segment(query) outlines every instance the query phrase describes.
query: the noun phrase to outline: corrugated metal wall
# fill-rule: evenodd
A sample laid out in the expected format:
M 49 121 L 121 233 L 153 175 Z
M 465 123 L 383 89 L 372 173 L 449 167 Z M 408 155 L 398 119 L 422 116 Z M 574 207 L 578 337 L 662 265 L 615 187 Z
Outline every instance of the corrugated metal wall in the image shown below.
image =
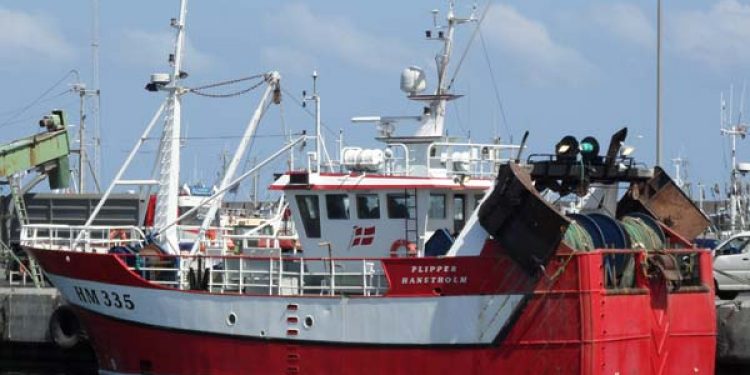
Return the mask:
M 24 195 L 30 222 L 35 223 L 48 223 L 72 225 L 83 225 L 101 198 L 101 194 L 66 194 L 32 193 Z M 139 225 L 145 211 L 144 203 L 140 201 L 138 195 L 130 194 L 113 194 L 108 200 L 98 215 L 93 225 Z M 13 204 L 9 196 L 5 196 L 0 203 L 0 235 L 6 243 L 19 239 L 19 225 L 17 220 L 8 216 L 8 206 Z

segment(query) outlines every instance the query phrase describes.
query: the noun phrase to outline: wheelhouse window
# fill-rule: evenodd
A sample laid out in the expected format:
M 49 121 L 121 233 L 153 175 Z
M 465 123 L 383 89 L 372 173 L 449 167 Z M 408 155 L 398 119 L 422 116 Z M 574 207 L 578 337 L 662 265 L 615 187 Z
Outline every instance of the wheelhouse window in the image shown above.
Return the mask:
M 357 206 L 357 215 L 359 219 L 380 219 L 380 209 L 379 198 L 377 194 L 359 194 L 356 196 Z
M 306 236 L 310 238 L 320 238 L 321 236 L 319 200 L 318 195 L 296 195 L 296 200 L 304 226 Z
M 343 219 L 350 219 L 349 208 L 349 199 L 348 195 L 344 194 L 327 194 L 326 197 L 326 201 L 327 215 L 328 219 L 332 219 L 336 220 Z
M 388 217 L 394 219 L 403 219 L 410 218 L 415 216 L 415 213 L 411 211 L 414 206 L 414 197 L 403 194 L 387 194 L 387 201 Z
M 429 219 L 446 219 L 446 194 L 430 194 Z
M 454 195 L 453 200 L 453 207 L 454 211 L 453 213 L 454 227 L 454 231 L 457 233 L 461 231 L 465 223 L 465 205 L 466 197 L 463 195 Z

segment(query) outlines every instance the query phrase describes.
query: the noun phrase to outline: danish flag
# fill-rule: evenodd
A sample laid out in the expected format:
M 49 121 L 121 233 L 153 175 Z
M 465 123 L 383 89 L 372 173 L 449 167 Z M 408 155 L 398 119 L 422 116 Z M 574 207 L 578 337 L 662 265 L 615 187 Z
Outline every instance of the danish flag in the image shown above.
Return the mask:
M 371 245 L 374 240 L 375 236 L 375 226 L 365 227 L 354 226 L 351 247 L 358 246 L 367 246 Z

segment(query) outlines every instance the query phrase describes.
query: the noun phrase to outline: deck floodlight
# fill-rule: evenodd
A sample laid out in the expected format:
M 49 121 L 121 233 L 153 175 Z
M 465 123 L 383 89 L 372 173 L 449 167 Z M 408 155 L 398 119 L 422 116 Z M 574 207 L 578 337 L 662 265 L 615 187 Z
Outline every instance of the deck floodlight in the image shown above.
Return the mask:
M 578 142 L 575 137 L 569 135 L 562 138 L 560 142 L 558 142 L 555 148 L 555 152 L 558 160 L 575 160 L 576 157 L 579 151 L 579 146 Z
M 623 157 L 628 157 L 634 152 L 635 148 L 634 146 L 630 146 L 625 144 L 622 144 L 622 147 L 620 151 L 620 155 Z

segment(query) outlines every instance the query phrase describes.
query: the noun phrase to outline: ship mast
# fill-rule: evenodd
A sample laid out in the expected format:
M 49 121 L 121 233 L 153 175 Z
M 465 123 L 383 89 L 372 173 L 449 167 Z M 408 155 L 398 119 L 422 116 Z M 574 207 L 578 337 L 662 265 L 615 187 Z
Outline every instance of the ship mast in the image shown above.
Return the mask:
M 181 0 L 178 20 L 172 19 L 171 25 L 176 31 L 174 51 L 169 60 L 173 68 L 169 83 L 164 89 L 168 91 L 167 107 L 164 126 L 158 154 L 159 161 L 157 203 L 154 220 L 154 227 L 159 228 L 165 227 L 170 223 L 176 220 L 178 212 L 178 200 L 180 161 L 181 107 L 181 95 L 186 91 L 178 86 L 177 82 L 182 76 L 182 67 L 185 32 L 185 19 L 187 11 L 187 0 Z M 177 227 L 173 226 L 162 232 L 162 241 L 167 243 L 175 253 L 178 249 Z
M 457 17 L 455 14 L 455 2 L 450 0 L 448 12 L 446 16 L 447 25 L 437 26 L 437 18 L 438 10 L 433 10 L 433 20 L 437 35 L 434 35 L 431 30 L 426 31 L 426 38 L 429 40 L 434 40 L 443 42 L 443 48 L 435 57 L 438 79 L 437 87 L 433 96 L 410 95 L 410 98 L 416 100 L 430 100 L 429 111 L 423 116 L 422 123 L 415 136 L 442 136 L 444 132 L 444 120 L 447 101 L 456 98 L 450 94 L 447 79 L 448 68 L 453 50 L 453 39 L 456 26 L 467 22 L 471 22 L 476 20 L 473 13 L 470 17 L 466 18 Z
M 738 224 L 738 211 L 741 211 L 742 201 L 740 198 L 741 190 L 738 185 L 739 175 L 738 165 L 736 155 L 737 136 L 745 138 L 747 134 L 748 126 L 741 123 L 742 119 L 742 108 L 740 108 L 740 114 L 737 122 L 732 126 L 732 111 L 733 87 L 730 86 L 729 116 L 726 115 L 727 110 L 723 94 L 721 96 L 721 113 L 720 117 L 721 125 L 721 134 L 730 136 L 731 142 L 731 160 L 732 166 L 730 178 L 730 190 L 729 194 L 730 208 L 730 231 L 733 233 L 740 229 L 744 226 L 744 212 L 739 218 Z M 743 97 L 744 95 L 744 87 L 743 89 Z

